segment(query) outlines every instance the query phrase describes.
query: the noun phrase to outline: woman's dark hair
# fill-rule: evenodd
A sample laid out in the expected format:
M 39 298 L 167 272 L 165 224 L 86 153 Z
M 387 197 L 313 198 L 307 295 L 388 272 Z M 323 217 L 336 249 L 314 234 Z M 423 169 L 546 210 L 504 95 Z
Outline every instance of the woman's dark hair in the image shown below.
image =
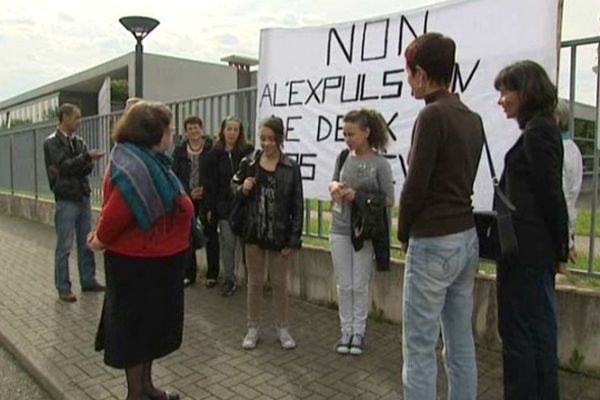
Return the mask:
M 266 127 L 272 129 L 275 134 L 275 138 L 276 142 L 280 147 L 283 145 L 285 132 L 283 120 L 280 118 L 273 115 L 265 119 L 261 123 L 261 127 Z
M 455 63 L 455 54 L 456 46 L 454 41 L 450 38 L 439 33 L 427 33 L 418 37 L 409 44 L 405 51 L 406 64 L 413 74 L 419 66 L 426 72 L 429 79 L 432 82 L 446 86 L 450 86 Z
M 220 150 L 225 150 L 225 137 L 224 133 L 227 123 L 231 122 L 235 122 L 239 124 L 239 134 L 234 146 L 233 150 L 239 151 L 247 147 L 247 143 L 242 122 L 240 119 L 234 116 L 227 116 L 222 120 L 220 128 L 218 135 L 218 139 L 213 147 Z
M 370 147 L 385 153 L 389 138 L 389 129 L 386 122 L 383 117 L 378 111 L 371 109 L 363 109 L 355 110 L 349 112 L 343 117 L 343 122 L 349 122 L 358 124 L 360 128 L 364 130 L 368 128 L 370 132 L 367 138 Z
M 543 113 L 552 115 L 556 107 L 557 101 L 557 92 L 556 88 L 549 78 L 545 70 L 538 64 L 530 60 L 525 60 L 517 62 L 506 67 L 501 70 L 496 77 L 494 83 L 496 90 L 508 90 L 518 92 L 520 99 L 520 106 L 517 119 L 522 129 L 526 123 L 535 113 Z
M 171 112 L 168 107 L 161 103 L 154 102 L 140 101 L 132 106 L 121 118 L 114 129 L 112 135 L 113 140 L 119 143 L 127 142 L 150 148 L 160 143 L 165 129 L 170 125 L 172 117 Z
M 203 128 L 203 122 L 201 118 L 197 116 L 190 116 L 184 120 L 184 129 L 186 132 L 188 124 L 189 125 L 196 124 L 200 126 L 200 128 Z

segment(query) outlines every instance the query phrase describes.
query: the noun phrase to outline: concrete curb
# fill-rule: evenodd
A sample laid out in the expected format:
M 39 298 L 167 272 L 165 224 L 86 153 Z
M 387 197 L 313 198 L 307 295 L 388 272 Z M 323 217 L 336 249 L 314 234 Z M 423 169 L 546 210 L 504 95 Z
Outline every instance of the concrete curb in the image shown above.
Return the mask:
M 76 400 L 79 396 L 74 395 L 77 393 L 85 393 L 74 387 L 73 386 L 72 395 L 67 391 L 63 391 L 61 387 L 69 387 L 69 378 L 57 369 L 53 373 L 47 368 L 43 367 L 45 358 L 38 350 L 21 340 L 22 336 L 16 334 L 12 328 L 8 326 L 4 322 L 0 321 L 0 342 L 5 349 L 14 356 L 19 363 L 50 396 L 56 400 Z

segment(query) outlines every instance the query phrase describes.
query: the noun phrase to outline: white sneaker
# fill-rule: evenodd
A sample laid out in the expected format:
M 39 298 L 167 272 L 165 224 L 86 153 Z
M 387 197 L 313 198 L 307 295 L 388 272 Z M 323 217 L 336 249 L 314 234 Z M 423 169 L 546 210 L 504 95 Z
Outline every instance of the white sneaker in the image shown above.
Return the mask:
M 246 335 L 243 340 L 242 345 L 243 349 L 254 349 L 256 346 L 259 339 L 258 332 L 259 331 L 258 327 L 249 327 Z
M 277 327 L 277 336 L 282 348 L 285 349 L 292 349 L 296 347 L 296 343 L 292 337 L 291 336 L 287 328 L 283 328 Z
M 340 354 L 347 354 L 351 351 L 350 350 L 352 339 L 352 335 L 349 333 L 343 333 L 340 339 L 336 344 L 335 347 L 335 351 Z

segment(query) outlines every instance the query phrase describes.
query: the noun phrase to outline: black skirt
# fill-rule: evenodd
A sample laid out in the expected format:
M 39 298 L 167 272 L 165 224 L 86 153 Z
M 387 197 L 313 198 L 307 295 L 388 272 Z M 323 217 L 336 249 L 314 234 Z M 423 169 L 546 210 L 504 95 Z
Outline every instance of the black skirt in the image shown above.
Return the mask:
M 95 344 L 96 351 L 104 350 L 104 360 L 107 365 L 116 368 L 125 368 L 162 357 L 179 348 L 182 342 L 184 302 L 183 281 L 183 269 L 185 253 L 165 257 L 149 258 L 126 256 L 106 251 L 104 256 L 105 264 L 106 288 L 104 303 Z

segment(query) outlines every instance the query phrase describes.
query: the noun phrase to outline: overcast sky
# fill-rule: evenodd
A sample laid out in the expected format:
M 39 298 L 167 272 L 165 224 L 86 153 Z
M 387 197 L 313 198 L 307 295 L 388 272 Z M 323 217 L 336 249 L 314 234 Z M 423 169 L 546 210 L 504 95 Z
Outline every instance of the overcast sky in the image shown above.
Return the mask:
M 251 0 L 190 1 L 186 0 L 157 1 L 153 0 L 91 0 L 87 1 L 55 0 L 28 0 L 17 2 L 13 0 L 0 0 L 0 101 L 73 74 L 134 50 L 134 38 L 117 22 L 120 17 L 128 15 L 144 15 L 158 19 L 161 23 L 144 41 L 144 49 L 148 52 L 219 63 L 221 57 L 232 54 L 258 57 L 260 29 L 270 27 L 297 27 L 326 24 L 395 13 L 412 8 L 439 2 L 435 0 Z M 563 24 L 563 40 L 600 35 L 600 0 L 566 0 Z M 594 76 L 590 68 L 595 61 L 594 50 L 589 45 L 579 56 L 581 79 L 578 85 L 580 100 L 591 102 L 596 94 L 593 90 Z M 561 80 L 561 90 L 566 90 L 566 84 Z

